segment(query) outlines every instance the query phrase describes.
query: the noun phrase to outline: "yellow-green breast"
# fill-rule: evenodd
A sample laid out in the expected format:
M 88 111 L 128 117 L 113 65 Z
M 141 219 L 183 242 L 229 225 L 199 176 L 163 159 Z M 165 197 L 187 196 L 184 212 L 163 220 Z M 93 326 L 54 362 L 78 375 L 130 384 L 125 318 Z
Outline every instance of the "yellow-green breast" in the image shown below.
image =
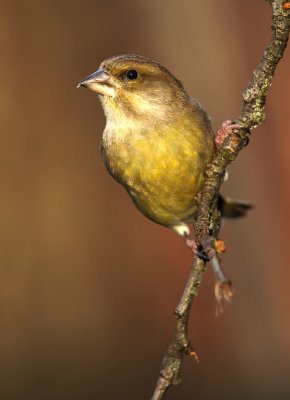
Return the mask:
M 191 221 L 196 210 L 195 198 L 201 187 L 204 178 L 203 173 L 212 156 L 214 149 L 213 140 L 208 121 L 205 122 L 204 118 L 193 117 L 190 111 L 179 117 L 168 125 L 162 125 L 149 129 L 144 128 L 140 130 L 127 129 L 107 127 L 105 131 L 102 146 L 102 153 L 106 166 L 115 179 L 125 187 L 139 210 L 149 218 L 158 223 L 167 226 L 172 226 L 181 221 Z

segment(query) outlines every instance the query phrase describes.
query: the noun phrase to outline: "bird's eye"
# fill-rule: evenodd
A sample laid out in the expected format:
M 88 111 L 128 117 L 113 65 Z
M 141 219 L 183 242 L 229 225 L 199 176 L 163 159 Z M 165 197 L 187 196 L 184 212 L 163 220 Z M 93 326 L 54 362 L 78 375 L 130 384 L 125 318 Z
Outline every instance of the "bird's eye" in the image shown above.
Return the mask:
M 138 76 L 138 72 L 135 70 L 129 70 L 128 72 L 127 70 L 126 77 L 130 80 L 135 80 Z

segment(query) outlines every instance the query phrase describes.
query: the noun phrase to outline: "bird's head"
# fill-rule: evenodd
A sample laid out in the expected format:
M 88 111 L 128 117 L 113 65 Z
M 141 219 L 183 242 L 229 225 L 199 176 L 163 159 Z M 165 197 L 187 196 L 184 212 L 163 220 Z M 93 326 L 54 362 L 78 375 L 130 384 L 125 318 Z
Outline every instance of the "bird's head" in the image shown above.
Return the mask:
M 118 121 L 120 118 L 125 119 L 143 121 L 150 121 L 150 118 L 156 122 L 164 120 L 168 121 L 176 116 L 176 114 L 189 102 L 189 97 L 180 82 L 165 68 L 156 62 L 142 56 L 129 54 L 112 57 L 102 62 L 98 70 L 81 81 L 78 86 L 83 86 L 99 94 L 107 119 Z

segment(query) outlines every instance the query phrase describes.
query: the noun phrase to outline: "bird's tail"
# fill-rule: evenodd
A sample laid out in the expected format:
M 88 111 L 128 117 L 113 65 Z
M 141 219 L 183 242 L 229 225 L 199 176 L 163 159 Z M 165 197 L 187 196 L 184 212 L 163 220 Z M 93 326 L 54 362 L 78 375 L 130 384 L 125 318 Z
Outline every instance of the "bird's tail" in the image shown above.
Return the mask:
M 241 217 L 246 215 L 248 211 L 252 209 L 254 206 L 246 202 L 234 200 L 230 198 L 219 195 L 218 200 L 218 208 L 224 218 L 236 218 Z

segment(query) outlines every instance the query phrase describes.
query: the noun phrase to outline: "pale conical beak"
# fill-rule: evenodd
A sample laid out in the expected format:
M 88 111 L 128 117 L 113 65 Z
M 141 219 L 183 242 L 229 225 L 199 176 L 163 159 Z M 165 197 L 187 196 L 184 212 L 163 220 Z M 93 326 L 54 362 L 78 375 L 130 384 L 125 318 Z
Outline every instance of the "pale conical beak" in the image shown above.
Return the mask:
M 97 70 L 97 71 L 86 77 L 78 83 L 77 88 L 81 86 L 85 87 L 99 94 L 103 95 L 114 96 L 115 92 L 114 88 L 112 85 L 112 80 L 110 75 L 102 68 L 101 68 Z

